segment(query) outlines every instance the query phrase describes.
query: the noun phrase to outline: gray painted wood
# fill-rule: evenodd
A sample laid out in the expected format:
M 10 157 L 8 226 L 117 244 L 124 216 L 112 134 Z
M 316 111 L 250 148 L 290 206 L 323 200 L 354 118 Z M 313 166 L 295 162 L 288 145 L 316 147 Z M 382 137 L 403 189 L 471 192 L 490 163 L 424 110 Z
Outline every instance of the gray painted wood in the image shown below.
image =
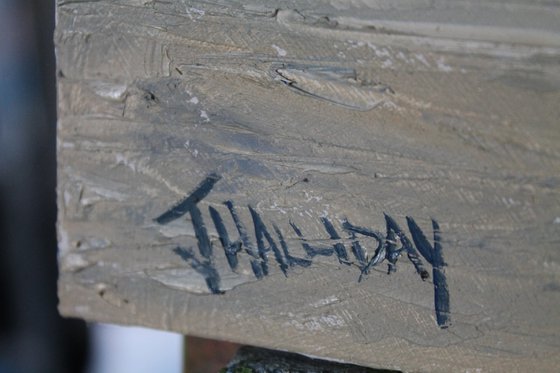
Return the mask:
M 557 2 L 484 1 L 334 1 L 248 2 L 226 1 L 204 2 L 123 0 L 106 2 L 58 1 L 56 41 L 59 77 L 58 168 L 60 312 L 90 320 L 139 325 L 313 355 L 374 367 L 410 371 L 554 371 L 560 362 L 560 232 L 560 9 Z M 243 241 L 226 201 L 230 201 L 248 236 Z M 230 239 L 229 262 L 222 244 L 226 230 Z

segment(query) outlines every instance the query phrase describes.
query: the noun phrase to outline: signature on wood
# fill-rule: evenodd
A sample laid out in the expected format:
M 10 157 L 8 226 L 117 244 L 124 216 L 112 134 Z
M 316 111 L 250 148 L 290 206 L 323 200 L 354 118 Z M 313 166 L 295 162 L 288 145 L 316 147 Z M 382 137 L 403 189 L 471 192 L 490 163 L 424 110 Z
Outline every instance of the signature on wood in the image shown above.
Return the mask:
M 247 206 L 252 217 L 256 245 L 251 242 L 247 229 L 239 217 L 234 202 L 229 200 L 224 202 L 237 230 L 238 240 L 232 241 L 221 214 L 212 206 L 208 207 L 210 216 L 218 234 L 226 258 L 231 271 L 236 271 L 238 267 L 238 255 L 242 253 L 248 255 L 253 274 L 257 279 L 261 279 L 269 274 L 269 253 L 272 252 L 275 261 L 284 275 L 288 275 L 289 269 L 297 266 L 305 268 L 309 267 L 316 256 L 336 256 L 338 262 L 349 266 L 354 264 L 360 269 L 359 282 L 374 268 L 387 260 L 387 275 L 396 272 L 398 259 L 405 253 L 423 282 L 431 277 L 423 262 L 422 257 L 431 266 L 434 290 L 434 301 L 436 320 L 439 327 L 446 328 L 450 325 L 450 316 L 449 293 L 444 269 L 445 263 L 443 257 L 439 224 L 432 218 L 433 246 L 428 240 L 420 228 L 412 217 L 405 217 L 412 240 L 391 216 L 384 214 L 386 225 L 385 233 L 353 224 L 345 218 L 340 225 L 351 241 L 350 251 L 355 260 L 351 260 L 348 251 L 334 225 L 327 217 L 322 217 L 321 222 L 332 244 L 325 246 L 314 246 L 309 243 L 301 229 L 291 220 L 289 224 L 301 242 L 306 257 L 293 256 L 281 230 L 274 224 L 270 227 L 265 224 L 260 214 L 253 207 Z M 185 198 L 155 219 L 158 224 L 166 224 L 189 213 L 198 244 L 199 257 L 191 249 L 176 247 L 173 251 L 192 266 L 191 267 L 204 277 L 209 290 L 214 294 L 221 294 L 225 291 L 220 289 L 220 275 L 214 264 L 213 246 L 208 234 L 198 203 L 206 197 L 221 178 L 219 174 L 211 173 Z M 374 255 L 369 259 L 360 242 L 360 237 L 368 237 L 374 239 L 377 243 Z

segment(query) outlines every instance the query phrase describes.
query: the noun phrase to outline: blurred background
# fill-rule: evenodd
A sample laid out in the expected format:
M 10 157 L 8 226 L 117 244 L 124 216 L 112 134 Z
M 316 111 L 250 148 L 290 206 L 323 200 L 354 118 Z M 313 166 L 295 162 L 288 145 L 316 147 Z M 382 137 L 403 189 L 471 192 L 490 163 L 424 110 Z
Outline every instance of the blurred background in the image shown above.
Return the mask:
M 192 373 L 215 372 L 229 361 L 237 349 L 236 345 L 195 338 L 184 338 L 180 335 L 141 328 L 122 327 L 113 325 L 87 325 L 83 320 L 60 318 L 57 309 L 56 281 L 57 277 L 56 198 L 56 87 L 53 33 L 55 21 L 54 0 L 0 0 L 0 373 L 83 372 L 93 373 L 110 372 L 187 372 Z

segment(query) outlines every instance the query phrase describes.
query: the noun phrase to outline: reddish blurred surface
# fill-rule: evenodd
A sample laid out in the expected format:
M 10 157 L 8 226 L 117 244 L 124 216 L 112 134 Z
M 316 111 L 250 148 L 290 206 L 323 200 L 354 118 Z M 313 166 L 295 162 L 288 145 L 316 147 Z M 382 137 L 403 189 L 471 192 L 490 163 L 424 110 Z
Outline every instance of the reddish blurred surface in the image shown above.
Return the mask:
M 185 373 L 214 373 L 218 372 L 227 365 L 234 356 L 241 345 L 233 343 L 194 337 L 185 337 Z

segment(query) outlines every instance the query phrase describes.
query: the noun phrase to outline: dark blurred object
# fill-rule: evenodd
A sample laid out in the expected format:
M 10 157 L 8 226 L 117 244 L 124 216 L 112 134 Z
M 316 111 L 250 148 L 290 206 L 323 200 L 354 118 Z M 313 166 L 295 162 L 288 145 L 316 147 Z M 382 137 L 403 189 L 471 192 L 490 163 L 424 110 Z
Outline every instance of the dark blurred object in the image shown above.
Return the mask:
M 0 0 L 0 372 L 78 372 L 83 370 L 87 349 L 87 332 L 84 322 L 62 319 L 57 312 L 56 280 L 57 276 L 55 223 L 56 219 L 56 97 L 53 35 L 54 23 L 54 1 L 34 0 Z
M 271 350 L 253 347 L 242 347 L 228 367 L 222 370 L 223 373 L 292 373 L 298 372 L 315 373 L 396 373 L 399 371 L 389 370 L 382 370 L 363 367 L 355 365 L 323 360 L 292 353 Z
M 185 353 L 185 373 L 216 373 L 227 364 L 235 355 L 241 345 L 233 343 L 195 337 L 187 336 L 184 341 Z

